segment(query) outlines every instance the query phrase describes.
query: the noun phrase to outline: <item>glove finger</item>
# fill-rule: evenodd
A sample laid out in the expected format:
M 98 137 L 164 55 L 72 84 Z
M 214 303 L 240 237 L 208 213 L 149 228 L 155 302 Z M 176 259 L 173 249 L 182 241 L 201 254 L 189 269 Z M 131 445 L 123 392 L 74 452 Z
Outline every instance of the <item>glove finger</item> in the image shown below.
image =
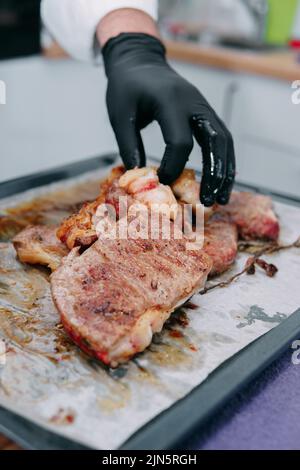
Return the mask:
M 162 131 L 163 137 L 166 145 L 164 154 L 158 172 L 159 179 L 164 184 L 170 184 L 178 178 L 182 172 L 193 148 L 193 138 L 191 129 L 188 120 L 179 116 L 174 111 L 170 116 L 157 119 Z
M 145 166 L 146 162 L 145 152 L 143 143 L 139 128 L 135 118 L 126 116 L 124 117 L 120 115 L 115 120 L 111 121 L 118 145 L 121 157 L 127 170 L 132 169 L 136 167 L 141 167 Z
M 197 116 L 194 116 L 192 121 L 193 125 L 194 135 L 202 150 L 203 160 L 203 168 L 200 195 L 200 199 L 201 203 L 208 207 L 212 206 L 216 201 L 218 193 L 222 186 L 226 173 L 227 147 L 227 143 L 225 135 L 221 127 L 212 115 L 212 120 Z
M 226 128 L 227 148 L 226 175 L 221 188 L 217 196 L 217 202 L 222 205 L 226 205 L 229 201 L 230 197 L 234 184 L 236 172 L 236 163 L 234 145 L 233 139 L 231 134 Z

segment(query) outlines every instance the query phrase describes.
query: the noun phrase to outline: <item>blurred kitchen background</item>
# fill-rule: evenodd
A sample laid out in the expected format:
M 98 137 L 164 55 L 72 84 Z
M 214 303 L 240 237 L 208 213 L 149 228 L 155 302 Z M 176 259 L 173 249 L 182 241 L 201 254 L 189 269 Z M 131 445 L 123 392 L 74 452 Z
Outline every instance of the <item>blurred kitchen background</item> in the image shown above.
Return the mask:
M 300 0 L 160 0 L 160 30 L 167 44 L 170 61 L 177 70 L 200 89 L 232 131 L 235 141 L 238 164 L 237 180 L 276 191 L 300 197 L 300 105 L 292 103 L 292 94 L 298 91 L 291 86 L 293 82 L 300 79 Z M 6 104 L 0 104 L 0 181 L 6 180 L 85 158 L 118 150 L 109 124 L 105 106 L 106 80 L 102 66 L 77 62 L 69 58 L 44 28 L 39 19 L 39 0 L 0 0 L 0 80 L 6 84 Z M 143 133 L 147 154 L 162 157 L 164 145 L 158 127 L 155 123 Z M 201 151 L 195 146 L 190 161 L 191 165 L 201 168 Z

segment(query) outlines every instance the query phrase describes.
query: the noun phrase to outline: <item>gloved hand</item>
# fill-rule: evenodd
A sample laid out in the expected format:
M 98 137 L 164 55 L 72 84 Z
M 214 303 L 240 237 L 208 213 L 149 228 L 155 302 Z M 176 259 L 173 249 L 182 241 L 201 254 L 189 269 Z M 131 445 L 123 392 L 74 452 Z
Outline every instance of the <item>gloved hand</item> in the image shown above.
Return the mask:
M 200 200 L 207 207 L 215 203 L 224 204 L 228 202 L 234 181 L 235 173 L 235 160 L 233 140 L 231 134 L 200 92 L 191 84 L 175 72 L 166 61 L 165 48 L 159 40 L 147 34 L 123 33 L 107 42 L 102 51 L 108 83 L 107 94 L 107 106 L 110 120 L 117 139 L 121 156 L 127 169 L 145 166 L 145 153 L 140 133 L 142 129 L 154 120 L 158 121 L 166 144 L 166 148 L 158 173 L 161 183 L 169 184 L 179 177 L 188 159 L 193 146 L 193 134 L 202 149 L 203 167 Z

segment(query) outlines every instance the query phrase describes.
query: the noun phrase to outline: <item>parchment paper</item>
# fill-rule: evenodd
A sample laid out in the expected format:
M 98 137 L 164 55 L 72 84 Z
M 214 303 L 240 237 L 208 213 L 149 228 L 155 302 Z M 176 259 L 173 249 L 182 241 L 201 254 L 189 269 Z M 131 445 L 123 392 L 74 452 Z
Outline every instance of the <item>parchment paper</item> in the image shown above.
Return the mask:
M 214 290 L 202 296 L 197 295 L 192 298 L 193 308 L 184 308 L 175 314 L 162 333 L 156 336 L 150 348 L 127 365 L 114 370 L 108 370 L 79 351 L 66 336 L 59 322 L 59 318 L 51 299 L 48 280 L 49 274 L 46 270 L 22 265 L 17 261 L 12 244 L 8 241 L 0 243 L 0 336 L 5 342 L 6 354 L 0 356 L 0 404 L 52 431 L 97 449 L 116 449 L 145 423 L 188 393 L 203 381 L 216 367 L 250 343 L 283 321 L 300 307 L 300 249 L 294 249 L 263 257 L 278 267 L 279 271 L 274 278 L 269 278 L 260 270 L 253 276 L 244 276 L 226 288 Z M 81 180 L 73 190 L 70 183 L 57 193 L 61 186 L 56 185 L 51 189 L 57 192 L 45 198 L 45 189 L 37 191 L 45 202 L 13 211 L 6 215 L 4 208 L 17 203 L 13 197 L 1 203 L 2 225 L 8 222 L 9 230 L 4 231 L 7 240 L 20 225 L 26 225 L 31 216 L 37 222 L 54 223 L 71 210 L 72 202 L 84 199 L 85 191 Z M 276 209 L 281 221 L 281 241 L 286 243 L 295 241 L 300 236 L 300 209 L 276 202 Z M 215 283 L 240 271 L 249 255 L 240 254 L 233 268 L 222 277 L 209 282 Z M 91 199 L 97 192 L 96 175 L 86 183 L 86 193 Z M 37 192 L 29 192 L 25 196 L 30 199 Z M 48 201 L 60 201 L 51 206 Z M 24 200 L 24 194 L 18 200 Z

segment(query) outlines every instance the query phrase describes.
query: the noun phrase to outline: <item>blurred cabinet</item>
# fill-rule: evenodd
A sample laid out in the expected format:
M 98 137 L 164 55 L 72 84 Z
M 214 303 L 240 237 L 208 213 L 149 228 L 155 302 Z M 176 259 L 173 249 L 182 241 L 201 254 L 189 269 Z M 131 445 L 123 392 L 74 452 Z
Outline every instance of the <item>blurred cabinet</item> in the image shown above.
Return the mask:
M 70 59 L 48 60 L 41 57 L 25 58 L 0 62 L 0 79 L 6 83 L 7 105 L 0 105 L 0 150 L 1 160 L 0 177 L 1 181 L 50 168 L 87 157 L 118 150 L 108 118 L 105 103 L 106 79 L 102 68 L 80 63 Z
M 291 83 L 283 81 L 266 79 L 262 77 L 252 76 L 240 76 L 238 86 L 233 100 L 230 126 L 235 139 L 236 152 L 238 160 L 238 180 L 265 187 L 272 190 L 300 196 L 300 142 L 299 138 L 300 106 L 293 104 L 291 98 L 292 94 Z

